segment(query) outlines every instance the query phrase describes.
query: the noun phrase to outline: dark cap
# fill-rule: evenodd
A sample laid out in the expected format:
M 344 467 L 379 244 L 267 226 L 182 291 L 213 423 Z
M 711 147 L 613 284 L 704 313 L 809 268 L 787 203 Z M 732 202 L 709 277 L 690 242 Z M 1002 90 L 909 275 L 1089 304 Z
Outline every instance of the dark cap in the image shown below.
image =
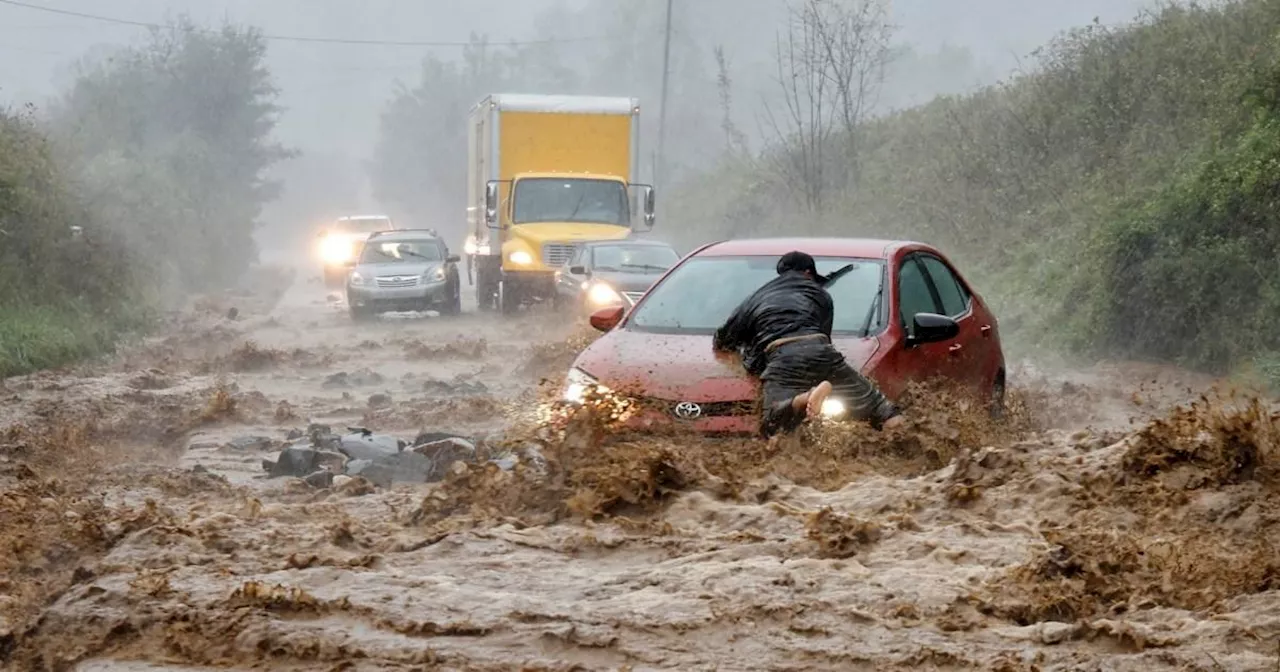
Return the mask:
M 815 261 L 812 256 L 806 253 L 798 251 L 792 251 L 782 255 L 779 260 L 776 269 L 779 275 L 789 271 L 809 272 L 819 283 L 825 282 L 825 278 L 818 274 Z

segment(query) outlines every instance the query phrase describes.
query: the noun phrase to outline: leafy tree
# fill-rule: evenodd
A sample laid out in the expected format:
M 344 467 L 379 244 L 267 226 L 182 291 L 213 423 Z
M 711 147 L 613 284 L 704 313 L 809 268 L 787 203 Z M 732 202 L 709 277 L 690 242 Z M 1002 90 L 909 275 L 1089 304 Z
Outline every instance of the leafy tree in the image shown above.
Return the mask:
M 230 283 L 256 259 L 252 234 L 263 204 L 276 196 L 280 185 L 263 177 L 268 167 L 292 153 L 271 140 L 278 110 L 273 101 L 277 92 L 263 63 L 267 45 L 255 29 L 229 26 L 209 31 L 184 19 L 154 33 L 144 46 L 127 48 L 84 68 L 71 89 L 53 109 L 52 125 L 85 187 L 87 205 L 102 216 L 101 225 L 119 232 L 188 290 Z
M 416 224 L 453 232 L 461 237 L 465 224 L 465 195 L 466 119 L 471 107 L 486 93 L 499 92 L 512 79 L 513 57 L 488 44 L 485 38 L 473 35 L 459 62 L 447 62 L 433 56 L 424 60 L 418 83 L 411 87 L 401 84 L 384 111 L 370 171 L 376 197 L 393 208 L 397 215 Z

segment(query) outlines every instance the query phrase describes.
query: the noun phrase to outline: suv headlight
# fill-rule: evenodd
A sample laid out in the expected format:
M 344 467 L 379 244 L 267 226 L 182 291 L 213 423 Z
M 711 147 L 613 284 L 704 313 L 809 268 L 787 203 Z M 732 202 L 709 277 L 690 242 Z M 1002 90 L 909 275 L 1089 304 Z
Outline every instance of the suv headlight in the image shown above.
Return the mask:
M 352 271 L 349 277 L 350 284 L 356 286 L 365 284 L 365 278 L 357 271 Z
M 438 267 L 433 270 L 427 272 L 425 275 L 430 279 L 437 282 L 445 280 L 446 274 L 443 267 Z
M 599 392 L 609 392 L 608 388 L 599 384 L 597 379 L 578 368 L 571 368 L 566 376 L 565 386 L 562 396 L 563 400 L 577 404 L 583 403 L 587 390 L 593 387 Z

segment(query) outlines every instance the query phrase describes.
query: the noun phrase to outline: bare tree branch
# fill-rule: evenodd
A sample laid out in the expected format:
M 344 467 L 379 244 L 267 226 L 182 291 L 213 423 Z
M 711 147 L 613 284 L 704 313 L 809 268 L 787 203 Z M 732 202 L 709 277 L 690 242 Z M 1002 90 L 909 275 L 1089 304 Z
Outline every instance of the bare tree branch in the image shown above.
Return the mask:
M 774 141 L 769 153 L 775 173 L 793 196 L 812 212 L 820 212 L 826 204 L 826 193 L 833 187 L 856 183 L 862 125 L 875 106 L 890 55 L 889 42 L 892 30 L 883 0 L 801 0 L 791 8 L 786 36 L 779 39 L 776 51 L 777 76 L 785 118 L 780 119 L 768 104 L 763 107 Z M 839 131 L 842 142 L 833 144 Z M 832 146 L 844 149 L 833 155 Z

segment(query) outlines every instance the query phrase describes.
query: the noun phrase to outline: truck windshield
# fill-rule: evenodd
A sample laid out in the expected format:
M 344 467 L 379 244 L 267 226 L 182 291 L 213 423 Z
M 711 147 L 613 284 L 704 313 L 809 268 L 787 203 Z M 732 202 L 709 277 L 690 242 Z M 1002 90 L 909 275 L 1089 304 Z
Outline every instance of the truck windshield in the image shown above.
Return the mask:
M 625 186 L 618 181 L 595 179 L 524 178 L 516 182 L 513 207 L 513 223 L 566 222 L 598 223 L 630 226 L 630 210 Z

